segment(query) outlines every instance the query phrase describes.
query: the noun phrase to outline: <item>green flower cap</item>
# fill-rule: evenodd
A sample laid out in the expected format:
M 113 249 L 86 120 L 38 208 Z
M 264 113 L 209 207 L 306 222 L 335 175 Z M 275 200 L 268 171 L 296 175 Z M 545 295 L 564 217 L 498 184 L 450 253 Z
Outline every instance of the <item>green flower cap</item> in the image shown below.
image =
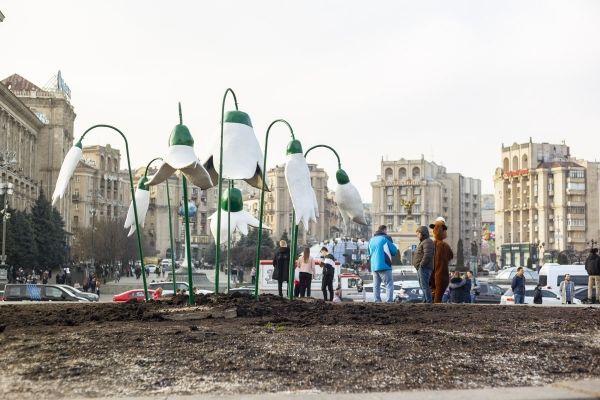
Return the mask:
M 82 144 L 80 139 L 79 141 L 74 144 L 74 148 L 75 146 L 80 148 L 81 150 L 82 148 Z
M 292 140 L 292 141 L 288 143 L 286 155 L 296 154 L 299 153 L 303 153 L 302 146 L 299 140 Z
M 171 133 L 169 140 L 169 146 L 180 145 L 190 146 L 190 147 L 194 145 L 194 140 L 189 130 L 186 125 L 181 124 L 177 124 L 174 128 Z
M 231 206 L 231 212 L 240 212 L 243 208 L 243 204 L 242 193 L 238 188 L 234 188 L 230 190 L 232 191 L 227 190 L 223 192 L 221 199 L 220 206 L 222 210 L 228 211 L 228 198 Z
M 246 125 L 252 128 L 253 127 L 251 121 L 251 120 L 248 114 L 244 112 L 235 110 L 237 111 L 229 111 L 225 114 L 225 118 L 224 123 L 238 123 Z
M 345 171 L 341 169 L 339 169 L 336 173 L 336 179 L 338 183 L 338 184 L 343 185 L 341 184 L 346 184 L 350 182 L 349 178 Z
M 138 183 L 138 188 L 144 190 L 148 191 L 149 189 L 149 187 L 147 183 L 148 182 L 148 178 L 145 176 L 141 178 Z

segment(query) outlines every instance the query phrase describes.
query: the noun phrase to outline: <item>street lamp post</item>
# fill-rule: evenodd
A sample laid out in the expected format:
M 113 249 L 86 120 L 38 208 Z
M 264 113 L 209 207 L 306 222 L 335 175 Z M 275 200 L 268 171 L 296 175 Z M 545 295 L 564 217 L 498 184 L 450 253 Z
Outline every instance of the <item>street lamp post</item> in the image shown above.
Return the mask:
M 0 267 L 5 268 L 6 264 L 6 232 L 7 222 L 11 215 L 8 212 L 8 195 L 13 195 L 13 184 L 9 182 L 0 182 L 0 195 L 3 195 L 4 199 L 4 206 L 1 212 L 2 214 L 3 225 L 2 230 L 2 254 L 0 260 Z

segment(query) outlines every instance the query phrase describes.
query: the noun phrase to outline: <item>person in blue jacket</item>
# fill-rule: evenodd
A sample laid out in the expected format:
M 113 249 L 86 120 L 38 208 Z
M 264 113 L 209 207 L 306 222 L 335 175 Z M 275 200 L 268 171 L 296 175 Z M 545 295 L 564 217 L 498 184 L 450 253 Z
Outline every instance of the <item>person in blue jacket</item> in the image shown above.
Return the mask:
M 387 226 L 381 225 L 369 242 L 368 249 L 373 277 L 375 303 L 382 303 L 380 291 L 382 280 L 386 288 L 386 302 L 392 303 L 394 299 L 393 291 L 394 287 L 392 269 L 392 257 L 396 255 L 398 251 L 391 238 L 387 233 Z

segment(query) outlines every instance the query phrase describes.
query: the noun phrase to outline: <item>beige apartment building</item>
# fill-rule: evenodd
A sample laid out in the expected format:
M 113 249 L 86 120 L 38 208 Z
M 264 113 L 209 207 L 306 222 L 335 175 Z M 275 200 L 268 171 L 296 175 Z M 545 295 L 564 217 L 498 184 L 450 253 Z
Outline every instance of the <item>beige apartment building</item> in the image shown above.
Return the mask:
M 38 196 L 41 188 L 48 197 L 52 195 L 58 174 L 64 157 L 73 144 L 73 136 L 75 113 L 70 101 L 70 90 L 58 72 L 42 89 L 16 73 L 1 81 L 0 90 L 0 149 L 8 158 L 17 162 L 2 167 L 3 180 L 14 183 L 15 193 L 9 200 L 11 206 L 21 209 L 27 209 Z M 56 206 L 64 219 L 66 231 L 71 232 L 70 193 L 68 189 L 66 195 Z
M 469 257 L 472 242 L 480 241 L 481 217 L 480 205 L 481 199 L 481 180 L 467 177 L 457 173 L 448 173 L 444 167 L 424 159 L 416 160 L 401 159 L 393 161 L 381 160 L 381 174 L 377 176 L 377 180 L 371 183 L 373 194 L 371 209 L 373 230 L 384 223 L 388 228 L 388 232 L 397 243 L 404 234 L 401 229 L 410 213 L 415 226 L 428 225 L 440 216 L 444 217 L 448 225 L 448 242 L 456 253 L 458 240 L 462 239 L 465 256 Z M 404 259 L 411 257 L 403 254 Z
M 542 253 L 547 261 L 552 257 L 556 261 L 555 254 L 567 250 L 582 251 L 588 247 L 588 241 L 592 239 L 597 240 L 600 233 L 599 163 L 579 160 L 571 156 L 569 147 L 565 144 L 533 143 L 530 139 L 529 143 L 510 145 L 501 149 L 501 167 L 497 168 L 495 174 L 496 216 L 496 245 L 500 255 L 500 262 L 504 265 L 526 265 L 530 257 L 533 264 L 537 263 Z

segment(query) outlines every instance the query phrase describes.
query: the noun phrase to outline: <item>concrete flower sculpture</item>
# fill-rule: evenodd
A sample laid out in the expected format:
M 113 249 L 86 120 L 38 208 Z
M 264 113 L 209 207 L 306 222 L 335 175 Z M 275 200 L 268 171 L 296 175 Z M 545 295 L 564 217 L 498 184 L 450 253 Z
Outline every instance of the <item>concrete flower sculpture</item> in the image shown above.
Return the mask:
M 59 198 L 63 197 L 72 176 L 79 162 L 82 158 L 82 146 L 81 142 L 77 142 L 69 151 L 66 156 L 61 167 L 54 191 L 52 197 L 52 205 L 55 205 Z
M 315 222 L 318 214 L 318 205 L 316 199 L 315 193 L 311 185 L 310 172 L 305 158 L 303 154 L 301 143 L 297 140 L 293 140 L 288 144 L 287 151 L 287 162 L 285 168 L 285 176 L 288 188 L 296 216 L 296 220 L 298 223 L 302 222 L 305 230 L 309 230 L 309 221 Z
M 135 192 L 135 198 L 137 205 L 139 227 L 143 229 L 150 201 L 150 196 L 147 181 L 147 177 L 144 176 L 139 182 Z M 127 236 L 131 236 L 136 230 L 133 202 L 132 202 L 129 207 L 124 226 L 125 229 L 129 228 L 130 230 Z
M 350 183 L 348 176 L 344 170 L 339 169 L 336 174 L 336 179 L 338 183 L 338 186 L 335 192 L 335 199 L 345 224 L 347 227 L 349 221 L 352 221 L 362 225 L 367 225 L 364 215 L 364 211 L 363 204 L 358 191 L 354 185 Z
M 157 172 L 147 183 L 151 186 L 156 185 L 164 181 L 169 177 L 177 170 L 181 171 L 190 181 L 194 185 L 202 189 L 207 189 L 214 186 L 208 173 L 200 162 L 193 149 L 194 141 L 188 128 L 182 124 L 177 124 L 173 130 L 169 139 L 169 147 L 168 152 Z
M 263 178 L 263 154 L 255 135 L 249 115 L 247 113 L 239 111 L 230 111 L 225 114 L 223 125 L 223 148 L 222 177 L 219 177 L 220 151 L 220 140 L 218 140 L 204 165 L 210 176 L 214 182 L 218 182 L 218 178 L 237 180 L 244 180 L 251 185 L 262 190 Z
M 220 203 L 221 208 L 224 212 L 222 217 L 223 221 L 227 221 L 227 211 L 230 215 L 231 231 L 237 231 L 243 235 L 248 235 L 248 226 L 258 227 L 260 222 L 249 213 L 243 209 L 242 193 L 238 188 L 232 188 L 234 189 L 224 191 Z M 213 237 L 217 238 L 217 211 L 209 217 L 210 223 L 210 229 Z M 220 244 L 227 242 L 228 232 L 228 227 L 226 222 L 221 224 L 220 237 Z M 228 203 L 231 207 L 231 210 L 228 209 Z M 263 225 L 263 228 L 268 229 L 269 228 Z

